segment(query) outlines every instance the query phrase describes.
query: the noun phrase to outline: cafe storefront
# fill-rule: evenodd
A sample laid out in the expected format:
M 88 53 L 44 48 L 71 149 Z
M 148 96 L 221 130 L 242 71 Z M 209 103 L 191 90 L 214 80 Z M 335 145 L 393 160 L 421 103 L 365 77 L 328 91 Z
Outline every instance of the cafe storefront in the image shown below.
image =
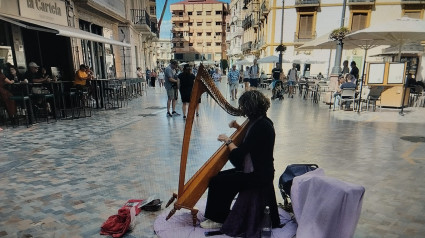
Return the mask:
M 0 68 L 4 68 L 7 62 L 17 66 L 21 73 L 25 72 L 29 62 L 35 62 L 43 67 L 51 74 L 59 73 L 62 80 L 71 81 L 75 71 L 81 63 L 91 66 L 97 77 L 104 78 L 116 77 L 116 65 L 120 64 L 121 56 L 113 54 L 123 48 L 127 48 L 131 45 L 121 41 L 114 40 L 112 36 L 117 35 L 118 28 L 117 24 L 96 24 L 77 18 L 74 4 L 70 1 L 51 0 L 47 1 L 17 0 L 19 1 L 0 1 Z M 102 19 L 97 19 L 96 22 L 102 22 Z

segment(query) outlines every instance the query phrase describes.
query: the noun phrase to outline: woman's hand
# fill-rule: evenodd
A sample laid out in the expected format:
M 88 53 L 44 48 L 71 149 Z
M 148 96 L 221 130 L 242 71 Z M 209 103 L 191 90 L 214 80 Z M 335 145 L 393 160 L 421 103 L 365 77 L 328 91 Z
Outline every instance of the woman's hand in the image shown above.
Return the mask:
M 228 136 L 224 134 L 220 134 L 217 139 L 218 141 L 225 142 L 229 140 L 229 137 Z
M 235 121 L 237 120 L 232 120 L 229 124 L 229 128 L 232 128 L 239 129 L 240 125 Z

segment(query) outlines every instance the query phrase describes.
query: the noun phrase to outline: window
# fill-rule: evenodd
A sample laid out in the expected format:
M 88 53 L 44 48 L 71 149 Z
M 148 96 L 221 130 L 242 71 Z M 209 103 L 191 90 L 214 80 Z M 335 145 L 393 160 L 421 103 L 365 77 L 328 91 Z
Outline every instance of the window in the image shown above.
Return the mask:
M 183 12 L 179 12 L 179 17 L 182 17 L 183 16 Z
M 183 27 L 183 23 L 179 23 L 179 27 Z
M 211 26 L 211 22 L 206 22 L 206 26 Z
M 202 22 L 197 22 L 197 26 L 202 26 Z
M 404 16 L 406 17 L 418 19 L 421 19 L 421 10 L 405 10 L 404 12 Z
M 181 53 L 177 54 L 176 52 L 175 57 L 175 59 L 183 59 L 183 54 L 179 54 Z
M 216 25 L 221 25 L 221 22 L 216 22 Z
M 211 15 L 211 11 L 206 11 L 206 15 Z
M 198 36 L 202 36 L 202 32 L 198 32 L 197 35 Z
M 199 16 L 202 15 L 202 11 L 197 11 L 197 15 Z
M 195 54 L 195 60 L 199 60 L 199 54 Z
M 184 43 L 182 41 L 180 44 L 181 49 L 182 48 L 184 47 Z
M 300 14 L 299 18 L 298 33 L 298 39 L 311 39 L 313 35 L 313 22 L 314 14 Z
M 354 12 L 352 13 L 351 26 L 351 30 L 352 32 L 366 28 L 367 26 L 368 13 L 366 12 Z
M 193 43 L 189 43 L 189 46 L 193 46 Z
M 193 37 L 193 33 L 189 33 L 190 38 L 192 35 Z
M 215 36 L 216 35 L 217 36 L 221 36 L 221 32 L 216 32 Z
M 216 11 L 216 15 L 221 15 L 222 13 L 222 11 Z
M 192 15 L 192 12 L 188 12 L 188 15 Z
M 206 35 L 207 36 L 211 36 L 211 32 L 207 32 Z
M 206 45 L 207 46 L 211 46 L 211 42 L 207 42 Z
M 150 15 L 155 15 L 156 14 L 156 10 L 154 6 L 151 6 L 150 9 Z
M 202 46 L 202 44 L 203 43 L 199 42 L 198 41 L 197 46 Z
M 189 21 L 188 26 L 192 26 L 193 24 L 194 23 L 190 22 Z
M 173 43 L 173 48 L 177 47 L 177 43 Z
M 215 45 L 217 46 L 221 46 L 221 42 L 216 42 Z
M 212 54 L 207 54 L 207 58 L 208 60 L 212 60 Z

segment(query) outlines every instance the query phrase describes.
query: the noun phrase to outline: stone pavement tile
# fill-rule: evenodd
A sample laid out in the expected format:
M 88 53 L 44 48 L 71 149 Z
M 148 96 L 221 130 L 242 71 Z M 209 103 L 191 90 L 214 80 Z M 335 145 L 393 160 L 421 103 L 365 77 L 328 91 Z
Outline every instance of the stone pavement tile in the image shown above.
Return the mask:
M 35 237 L 98 237 L 101 224 L 118 210 L 128 199 L 155 196 L 166 202 L 177 189 L 181 149 L 185 121 L 180 117 L 166 118 L 165 113 L 166 98 L 163 90 L 150 88 L 147 96 L 129 101 L 129 107 L 115 110 L 94 110 L 92 117 L 54 122 L 49 124 L 41 123 L 29 128 L 7 128 L 0 133 L 3 146 L 0 156 L 0 213 L 9 215 L 0 217 L 0 235 L 6 233 L 5 237 L 20 237 L 25 234 Z M 375 113 L 331 112 L 326 106 L 296 97 L 290 100 L 272 101 L 268 114 L 275 124 L 276 135 L 275 156 L 275 184 L 286 166 L 292 163 L 316 163 L 325 170 L 326 174 L 345 181 L 363 185 L 366 189 L 362 211 L 355 237 L 421 237 L 424 233 L 423 205 L 425 194 L 422 166 L 425 161 L 418 157 L 424 149 L 420 146 L 414 147 L 414 143 L 400 139 L 401 136 L 420 135 L 418 116 L 412 111 L 401 119 L 387 111 L 379 115 Z M 216 139 L 218 134 L 234 132 L 226 124 L 235 118 L 225 113 L 211 98 L 203 96 L 199 115 L 194 122 L 186 178 L 195 173 L 221 144 Z M 136 227 L 125 237 L 156 237 L 152 225 L 159 212 L 142 212 L 136 219 Z M 402 158 L 410 147 L 412 160 Z M 221 84 L 222 93 L 226 95 L 226 85 Z M 278 190 L 276 190 L 278 202 L 283 201 Z M 237 122 L 243 122 L 245 118 L 236 118 Z M 181 112 L 180 101 L 176 111 Z M 27 227 L 18 229 L 18 223 Z M 414 123 L 405 123 L 410 119 Z M 231 167 L 228 163 L 225 168 Z

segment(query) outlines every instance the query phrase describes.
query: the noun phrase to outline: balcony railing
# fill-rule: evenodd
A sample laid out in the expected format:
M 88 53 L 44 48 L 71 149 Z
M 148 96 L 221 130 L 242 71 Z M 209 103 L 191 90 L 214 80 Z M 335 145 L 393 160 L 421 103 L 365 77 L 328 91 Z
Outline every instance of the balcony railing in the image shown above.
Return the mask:
M 348 0 L 348 5 L 371 5 L 375 3 L 375 0 Z
M 294 33 L 294 41 L 297 42 L 304 42 L 312 40 L 316 38 L 316 33 L 315 31 L 310 35 L 302 34 L 295 32 Z
M 315 6 L 319 6 L 320 4 L 320 0 L 296 0 L 295 3 L 296 6 L 299 7 L 304 7 Z
M 247 41 L 249 42 L 244 43 L 241 45 L 241 49 L 243 52 L 248 51 L 250 51 L 252 47 L 252 41 Z
M 268 1 L 263 1 L 263 2 L 260 8 L 260 15 L 263 16 L 267 16 L 269 12 L 268 3 Z
M 132 23 L 137 26 L 137 25 L 142 26 L 146 26 L 149 30 L 151 27 L 151 22 L 150 17 L 146 10 L 140 9 L 131 9 Z
M 425 4 L 425 0 L 401 0 L 401 3 L 404 4 Z
M 135 26 L 139 30 L 146 33 L 152 33 L 158 37 L 159 35 L 158 27 L 157 26 L 157 22 L 156 18 L 151 18 L 147 11 L 142 9 L 131 9 L 131 12 L 132 22 Z
M 252 14 L 246 17 L 245 18 L 242 22 L 242 27 L 245 29 L 249 28 L 250 26 L 251 28 L 252 20 Z

